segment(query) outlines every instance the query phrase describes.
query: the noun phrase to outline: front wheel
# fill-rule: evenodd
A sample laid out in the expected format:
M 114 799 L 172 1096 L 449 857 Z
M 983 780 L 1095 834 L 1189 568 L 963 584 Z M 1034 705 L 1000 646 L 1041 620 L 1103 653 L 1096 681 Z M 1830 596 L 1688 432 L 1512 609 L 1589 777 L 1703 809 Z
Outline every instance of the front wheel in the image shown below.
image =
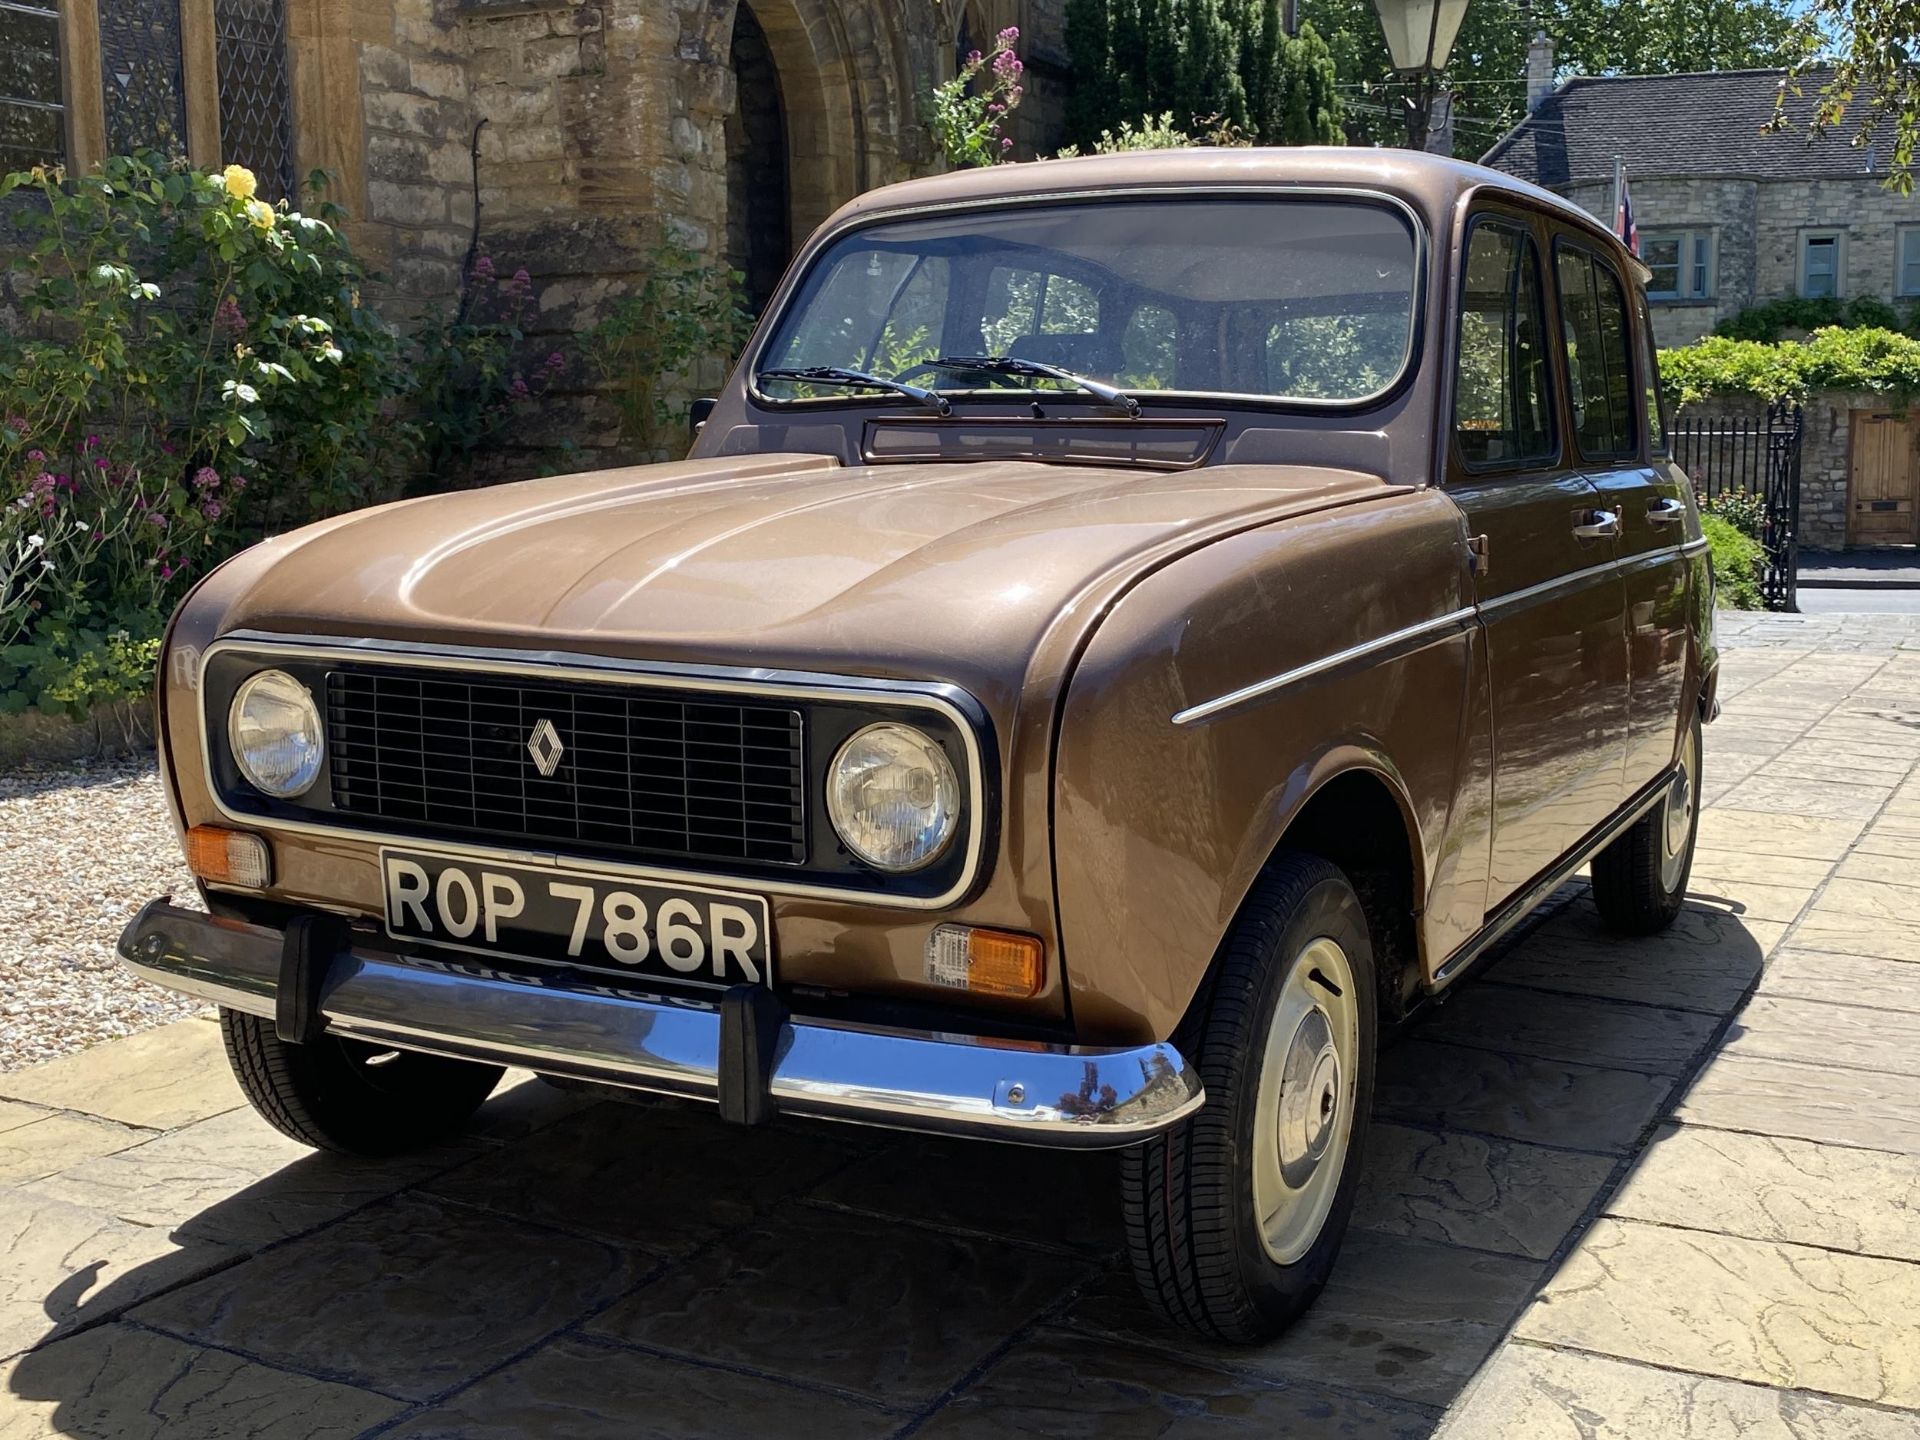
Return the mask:
M 490 1094 L 503 1073 L 502 1067 L 405 1051 L 327 1034 L 306 1045 L 281 1041 L 272 1021 L 222 1008 L 220 1026 L 232 1071 L 255 1111 L 284 1134 L 314 1148 L 367 1157 L 393 1156 L 423 1149 L 457 1130 Z
M 1679 751 L 1678 761 L 1664 796 L 1636 822 L 1594 858 L 1591 869 L 1594 901 L 1603 923 L 1615 933 L 1632 936 L 1652 934 L 1672 924 L 1685 901 L 1697 831 L 1701 756 L 1701 724 L 1696 717 L 1688 726 Z
M 1164 1318 L 1209 1336 L 1242 1343 L 1270 1339 L 1306 1308 L 1324 1285 L 1347 1227 L 1372 1102 L 1376 1013 L 1373 949 L 1363 910 L 1351 884 L 1337 868 L 1313 856 L 1282 856 L 1256 884 L 1227 938 L 1209 1002 L 1187 1043 L 1206 1089 L 1206 1104 L 1186 1123 L 1127 1152 L 1123 1162 L 1124 1215 L 1134 1271 L 1147 1300 Z

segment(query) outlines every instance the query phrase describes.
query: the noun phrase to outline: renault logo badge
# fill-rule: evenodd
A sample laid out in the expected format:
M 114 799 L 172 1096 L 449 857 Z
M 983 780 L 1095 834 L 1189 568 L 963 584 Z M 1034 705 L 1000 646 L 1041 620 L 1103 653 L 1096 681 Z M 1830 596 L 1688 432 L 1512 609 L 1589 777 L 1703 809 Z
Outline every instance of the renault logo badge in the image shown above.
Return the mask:
M 543 718 L 537 722 L 530 736 L 526 747 L 541 777 L 551 778 L 555 773 L 565 752 L 565 747 L 551 719 Z

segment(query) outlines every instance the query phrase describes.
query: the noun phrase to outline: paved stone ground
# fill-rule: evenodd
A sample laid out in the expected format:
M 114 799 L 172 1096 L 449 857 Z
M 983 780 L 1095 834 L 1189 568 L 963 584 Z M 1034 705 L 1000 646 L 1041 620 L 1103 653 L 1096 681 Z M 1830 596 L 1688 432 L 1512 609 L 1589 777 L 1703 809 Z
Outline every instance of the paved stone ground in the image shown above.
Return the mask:
M 1580 890 L 1383 1058 L 1378 1122 L 1353 1234 L 1328 1292 L 1293 1332 L 1261 1350 L 1207 1347 L 1154 1327 L 1117 1262 L 1113 1160 L 930 1141 L 827 1125 L 730 1132 L 693 1107 L 589 1103 L 531 1080 L 503 1089 L 460 1142 L 405 1163 L 349 1164 L 285 1144 L 241 1106 L 208 1020 L 191 1019 L 0 1078 L 0 1350 L 0 1436 L 205 1437 L 784 1435 L 1234 1435 L 1649 1440 L 1890 1440 L 1920 1433 L 1920 621 L 1898 618 L 1727 617 L 1726 717 L 1709 731 L 1707 799 L 1692 904 L 1671 934 L 1627 945 L 1603 937 Z

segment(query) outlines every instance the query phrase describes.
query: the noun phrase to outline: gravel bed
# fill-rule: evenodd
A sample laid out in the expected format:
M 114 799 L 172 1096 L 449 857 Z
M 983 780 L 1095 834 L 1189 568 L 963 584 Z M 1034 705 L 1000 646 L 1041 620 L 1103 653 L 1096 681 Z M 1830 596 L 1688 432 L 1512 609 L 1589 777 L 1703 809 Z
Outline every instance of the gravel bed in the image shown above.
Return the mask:
M 50 766 L 32 766 L 0 773 L 0 1071 L 16 1069 L 196 1013 L 202 1004 L 139 980 L 118 964 L 113 945 L 128 918 L 148 899 L 171 892 L 182 905 L 199 906 L 198 895 L 182 860 L 153 759 L 139 756 Z

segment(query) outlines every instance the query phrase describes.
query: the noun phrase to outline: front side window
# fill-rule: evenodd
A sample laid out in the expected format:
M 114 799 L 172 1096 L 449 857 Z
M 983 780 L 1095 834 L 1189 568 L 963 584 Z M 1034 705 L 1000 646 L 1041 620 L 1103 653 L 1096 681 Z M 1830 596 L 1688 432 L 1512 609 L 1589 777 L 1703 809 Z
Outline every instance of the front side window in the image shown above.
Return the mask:
M 1800 292 L 1804 298 L 1835 298 L 1840 294 L 1841 236 L 1836 233 L 1805 233 L 1802 238 Z
M 22 0 L 0 5 L 0 173 L 65 161 L 65 105 L 62 82 L 61 25 L 57 0 Z
M 1036 377 L 960 371 L 926 363 L 945 356 L 988 356 L 1038 361 L 1139 394 L 1237 395 L 1282 401 L 1353 403 L 1392 388 L 1409 362 L 1415 318 L 1417 246 L 1411 224 L 1393 208 L 1362 201 L 1275 198 L 1097 201 L 977 209 L 881 223 L 842 236 L 812 265 L 757 361 L 759 370 L 834 367 L 946 391 L 1043 390 L 1056 399 L 1077 393 L 1064 383 Z M 832 393 L 803 381 L 760 375 L 755 387 L 770 400 L 869 398 L 872 392 L 842 385 Z
M 1653 275 L 1646 292 L 1651 299 L 1678 301 L 1706 299 L 1713 295 L 1713 236 L 1707 230 L 1662 230 L 1647 232 L 1642 238 L 1641 256 Z
M 1545 327 L 1537 251 L 1529 233 L 1516 225 L 1481 220 L 1472 229 L 1467 246 L 1455 391 L 1455 431 L 1462 458 L 1473 469 L 1547 460 L 1554 452 L 1545 346 Z
M 1635 452 L 1630 333 L 1624 291 L 1613 268 L 1588 249 L 1563 243 L 1556 247 L 1556 269 L 1567 374 L 1576 438 L 1583 455 L 1590 457 L 1617 457 Z

